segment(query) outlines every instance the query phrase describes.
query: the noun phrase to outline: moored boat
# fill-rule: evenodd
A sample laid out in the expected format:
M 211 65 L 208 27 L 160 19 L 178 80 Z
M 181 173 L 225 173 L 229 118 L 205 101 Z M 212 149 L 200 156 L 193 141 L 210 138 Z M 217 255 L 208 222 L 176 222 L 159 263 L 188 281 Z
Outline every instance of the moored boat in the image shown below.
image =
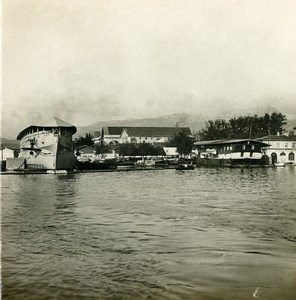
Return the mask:
M 194 170 L 194 165 L 191 163 L 181 163 L 176 166 L 176 170 Z
M 52 170 L 65 170 L 74 168 L 76 161 L 73 151 L 72 135 L 77 131 L 76 127 L 55 117 L 54 119 L 56 124 L 43 126 L 37 125 L 32 125 L 21 131 L 17 137 L 20 142 L 20 149 L 19 158 L 24 158 L 24 166 L 29 169 Z
M 133 161 L 129 160 L 118 160 L 115 165 L 118 170 L 127 170 L 134 169 L 135 167 L 135 165 Z
M 279 163 L 274 163 L 274 166 L 277 167 L 285 167 L 285 163 L 283 162 L 277 162 Z

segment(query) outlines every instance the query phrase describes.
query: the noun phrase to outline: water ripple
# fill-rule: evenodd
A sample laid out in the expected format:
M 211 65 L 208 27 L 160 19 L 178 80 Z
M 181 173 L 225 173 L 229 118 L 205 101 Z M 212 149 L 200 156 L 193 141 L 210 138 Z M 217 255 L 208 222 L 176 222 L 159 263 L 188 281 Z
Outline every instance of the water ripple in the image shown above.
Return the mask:
M 295 170 L 288 168 L 282 170 L 270 169 L 201 169 L 180 173 L 174 170 L 134 172 L 77 174 L 59 175 L 2 176 L 2 274 L 4 299 L 186 299 L 252 299 L 254 294 L 260 299 L 296 299 L 295 283 L 296 273 L 296 201 Z

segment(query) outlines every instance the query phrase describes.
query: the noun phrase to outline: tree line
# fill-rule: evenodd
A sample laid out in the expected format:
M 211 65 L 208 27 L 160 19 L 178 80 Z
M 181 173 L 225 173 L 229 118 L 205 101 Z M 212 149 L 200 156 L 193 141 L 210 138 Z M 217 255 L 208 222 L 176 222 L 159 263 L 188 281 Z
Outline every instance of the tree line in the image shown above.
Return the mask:
M 250 116 L 235 117 L 228 120 L 222 119 L 210 120 L 205 123 L 205 128 L 201 130 L 198 134 L 199 140 L 209 140 L 232 139 L 259 138 L 264 136 L 271 135 L 282 134 L 284 130 L 284 126 L 288 123 L 287 122 L 286 116 L 281 113 L 275 113 L 267 114 L 260 116 L 256 115 Z

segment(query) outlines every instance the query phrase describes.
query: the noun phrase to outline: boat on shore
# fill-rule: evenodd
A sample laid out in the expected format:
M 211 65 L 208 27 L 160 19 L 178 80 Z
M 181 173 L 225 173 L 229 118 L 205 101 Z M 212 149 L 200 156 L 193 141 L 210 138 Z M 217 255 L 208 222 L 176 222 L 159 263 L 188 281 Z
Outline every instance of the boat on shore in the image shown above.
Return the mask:
M 274 167 L 278 167 L 276 168 L 281 167 L 285 167 L 285 163 L 283 162 L 276 162 L 278 163 L 274 163 Z
M 74 155 L 73 148 L 72 136 L 77 131 L 76 127 L 66 122 L 55 117 L 55 124 L 42 126 L 40 125 L 32 125 L 24 129 L 18 134 L 17 139 L 20 140 L 20 152 L 18 158 L 7 162 L 7 170 L 33 169 L 46 170 L 66 170 L 73 169 L 76 163 L 76 159 Z
M 135 168 L 135 163 L 133 162 L 134 161 L 121 159 L 117 161 L 116 160 L 115 167 L 116 165 L 116 169 L 121 170 L 130 170 Z
M 180 163 L 176 166 L 176 170 L 194 170 L 195 168 L 193 164 L 191 163 Z

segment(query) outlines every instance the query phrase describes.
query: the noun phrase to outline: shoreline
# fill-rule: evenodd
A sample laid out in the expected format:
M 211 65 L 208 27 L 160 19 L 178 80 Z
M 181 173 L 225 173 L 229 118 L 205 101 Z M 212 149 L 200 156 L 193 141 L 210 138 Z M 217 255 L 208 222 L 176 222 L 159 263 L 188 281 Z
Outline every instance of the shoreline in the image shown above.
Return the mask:
M 47 175 L 51 174 L 60 175 L 76 174 L 85 173 L 96 173 L 119 172 L 123 172 L 144 171 L 148 171 L 169 170 L 173 170 L 180 171 L 180 170 L 176 170 L 175 165 L 174 167 L 160 168 L 162 167 L 152 168 L 149 167 L 145 168 L 141 168 L 139 167 L 135 168 L 113 169 L 109 169 L 87 170 L 80 170 L 76 169 L 72 170 L 37 170 L 31 169 L 15 171 L 6 171 L 0 172 L 0 175 L 33 175 L 40 174 Z M 251 166 L 245 165 L 225 165 L 220 167 L 214 166 L 196 166 L 196 169 L 202 169 L 200 168 L 211 169 L 224 168 L 237 169 L 241 168 L 242 169 L 252 169 L 257 168 L 255 169 L 262 168 L 262 169 L 269 168 L 277 168 L 276 166 L 270 165 L 249 165 Z M 186 171 L 193 171 L 195 170 L 184 170 Z M 289 167 L 291 165 L 286 165 Z

